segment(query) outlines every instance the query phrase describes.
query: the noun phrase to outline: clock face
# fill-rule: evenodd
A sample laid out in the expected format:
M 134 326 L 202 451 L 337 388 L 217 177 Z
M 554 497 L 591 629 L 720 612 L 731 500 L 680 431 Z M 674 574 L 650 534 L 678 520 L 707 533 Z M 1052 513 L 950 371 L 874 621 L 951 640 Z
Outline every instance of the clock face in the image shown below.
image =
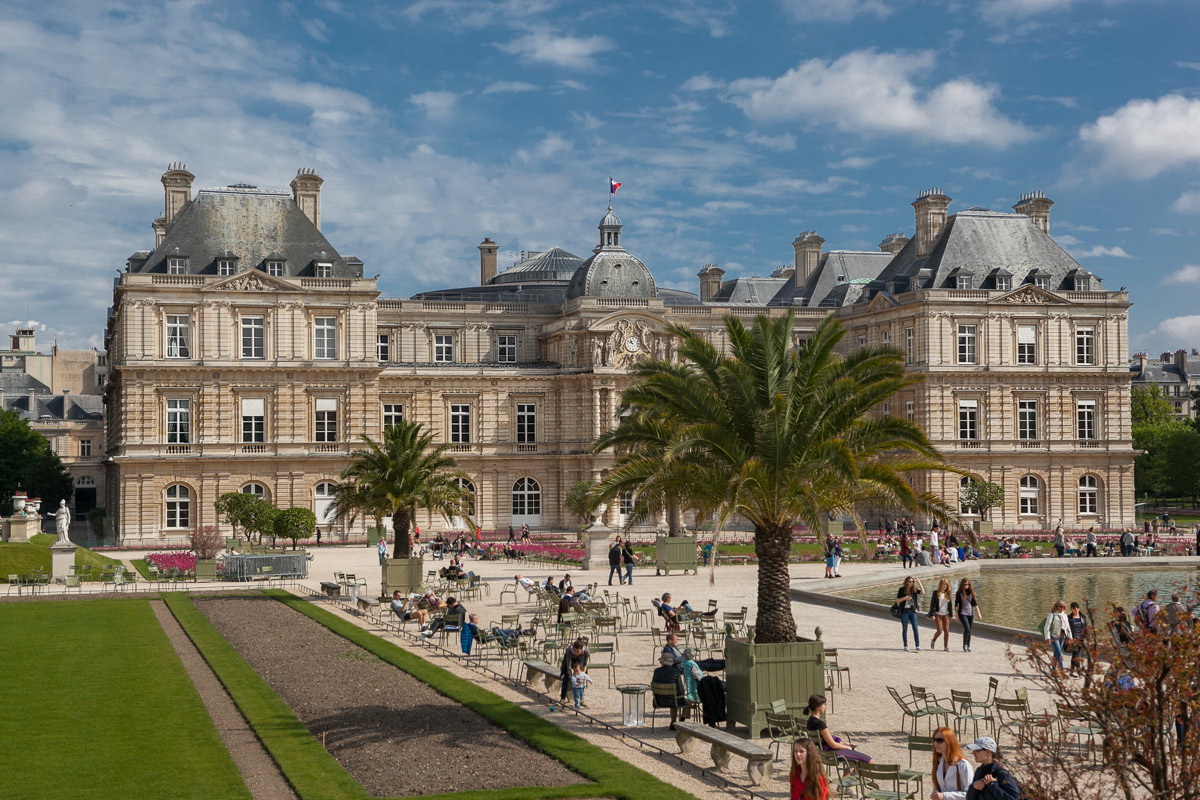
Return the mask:
M 625 347 L 628 352 L 635 352 L 639 350 L 641 345 L 640 339 L 636 336 L 630 336 L 625 342 Z

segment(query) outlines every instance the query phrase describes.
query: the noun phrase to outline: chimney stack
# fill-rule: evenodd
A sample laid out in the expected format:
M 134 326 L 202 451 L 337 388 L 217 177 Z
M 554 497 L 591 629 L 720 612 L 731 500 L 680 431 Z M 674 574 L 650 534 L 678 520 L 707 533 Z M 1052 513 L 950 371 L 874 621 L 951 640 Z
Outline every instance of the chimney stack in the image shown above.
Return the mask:
M 497 255 L 499 247 L 490 237 L 484 239 L 482 243 L 476 247 L 480 253 L 480 285 L 487 285 L 497 275 Z
M 711 302 L 720 291 L 725 271 L 715 264 L 707 264 L 697 273 L 700 280 L 700 302 Z
M 291 182 L 290 187 L 293 192 L 294 202 L 316 227 L 320 230 L 320 191 L 324 180 L 315 174 L 315 170 L 308 168 L 302 168 L 297 171 L 297 175 Z
M 1022 195 L 1019 202 L 1011 208 L 1016 212 L 1030 217 L 1036 226 L 1046 234 L 1050 233 L 1049 219 L 1051 206 L 1054 204 L 1052 200 L 1048 199 L 1042 191 L 1036 191 Z
M 161 180 L 164 187 L 164 232 L 169 229 L 178 215 L 191 199 L 191 189 L 195 176 L 187 170 L 183 163 L 176 162 L 170 164 L 167 171 L 162 175 Z M 158 228 L 154 227 L 157 235 Z
M 935 187 L 931 189 L 922 191 L 912 205 L 915 211 L 915 227 L 916 255 L 920 257 L 928 254 L 933 244 L 946 222 L 947 210 L 952 199 L 942 193 L 940 188 Z
M 1187 351 L 1183 349 L 1178 349 L 1174 355 L 1174 363 L 1182 377 L 1188 378 Z
M 909 243 L 910 239 L 902 233 L 893 233 L 886 236 L 879 245 L 881 251 L 896 255 Z
M 813 230 L 802 232 L 792 243 L 795 254 L 796 286 L 804 285 L 817 268 L 820 260 L 822 246 L 826 241 Z

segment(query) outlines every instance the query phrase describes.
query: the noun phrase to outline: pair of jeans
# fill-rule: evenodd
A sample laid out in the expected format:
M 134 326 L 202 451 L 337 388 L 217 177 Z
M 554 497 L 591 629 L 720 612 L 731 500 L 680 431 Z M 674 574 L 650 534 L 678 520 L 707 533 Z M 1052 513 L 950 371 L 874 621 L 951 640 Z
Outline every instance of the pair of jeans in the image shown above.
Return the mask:
M 973 615 L 967 615 L 959 613 L 959 620 L 963 628 L 963 643 L 964 647 L 970 647 L 972 634 L 973 620 Z
M 1055 545 L 1056 552 L 1058 558 L 1063 558 L 1065 555 L 1065 546 L 1061 545 Z
M 902 611 L 900 619 L 902 628 L 902 637 L 904 646 L 908 647 L 908 627 L 911 625 L 913 631 L 914 645 L 918 648 L 920 647 L 918 623 L 917 612 L 912 609 L 907 609 Z
M 634 567 L 633 563 L 627 563 L 625 566 L 625 582 L 631 586 L 633 582 L 633 573 Z
M 583 703 L 585 692 L 585 688 L 572 688 L 574 706 L 578 707 Z
M 1055 663 L 1059 669 L 1063 669 L 1063 648 L 1065 640 L 1063 637 L 1057 637 L 1051 639 L 1052 650 Z
M 905 569 L 911 567 L 913 560 L 911 554 L 906 553 L 901 555 L 902 565 Z
M 1090 543 L 1086 545 L 1086 553 L 1087 557 L 1097 557 L 1097 549 L 1095 544 L 1090 544 Z
M 608 585 L 612 585 L 613 576 L 616 575 L 620 583 L 625 583 L 621 573 L 621 566 L 619 565 L 610 565 L 610 572 L 608 578 Z

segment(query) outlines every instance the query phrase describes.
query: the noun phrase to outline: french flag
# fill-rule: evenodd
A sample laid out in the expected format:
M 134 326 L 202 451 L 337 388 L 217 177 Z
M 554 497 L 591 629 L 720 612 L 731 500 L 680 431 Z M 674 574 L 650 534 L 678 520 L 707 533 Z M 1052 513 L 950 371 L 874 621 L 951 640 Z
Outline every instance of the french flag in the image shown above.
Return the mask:
M 618 189 L 622 186 L 622 182 L 615 182 L 610 176 L 610 195 L 615 195 Z

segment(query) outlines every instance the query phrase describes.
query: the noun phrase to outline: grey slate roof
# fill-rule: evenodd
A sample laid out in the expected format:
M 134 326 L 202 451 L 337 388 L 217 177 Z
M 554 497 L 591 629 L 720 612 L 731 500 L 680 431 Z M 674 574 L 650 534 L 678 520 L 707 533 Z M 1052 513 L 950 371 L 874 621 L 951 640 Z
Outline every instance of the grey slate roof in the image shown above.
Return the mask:
M 32 390 L 39 394 L 50 392 L 50 387 L 25 372 L 12 372 L 8 373 L 0 373 L 0 391 L 9 392 L 27 392 Z
M 228 187 L 216 189 L 201 189 L 195 198 L 180 211 L 161 245 L 148 255 L 137 253 L 130 260 L 130 272 L 166 273 L 166 258 L 176 254 L 188 257 L 187 273 L 217 275 L 216 259 L 228 251 L 238 256 L 238 270 L 261 269 L 268 257 L 285 259 L 284 276 L 314 276 L 314 261 L 332 263 L 332 278 L 361 278 L 362 264 L 356 259 L 344 259 L 296 204 L 289 193 L 245 187 Z
M 521 262 L 493 277 L 489 283 L 494 284 L 534 281 L 556 281 L 569 282 L 577 269 L 583 263 L 583 259 L 558 247 L 554 247 Z
M 567 284 L 560 282 L 548 283 L 516 283 L 499 285 L 471 286 L 422 292 L 412 296 L 413 300 L 464 302 L 515 303 L 563 303 L 567 298 Z M 656 289 L 656 296 L 664 301 L 664 305 L 701 305 L 697 295 L 686 291 L 661 287 Z
M 760 305 L 766 306 L 780 291 L 789 281 L 785 278 L 761 277 L 744 277 L 724 282 L 720 289 L 712 299 L 713 303 Z
M 903 290 L 922 288 L 955 288 L 955 275 L 968 274 L 973 277 L 972 288 L 994 289 L 994 269 L 1003 268 L 1012 273 L 1014 286 L 1031 281 L 1032 273 L 1038 270 L 1045 271 L 1050 291 L 1074 289 L 1071 272 L 1083 268 L 1029 217 L 1022 214 L 970 210 L 960 212 L 949 217 L 928 254 L 923 257 L 916 256 L 917 240 L 910 241 L 879 276 L 878 281 L 890 291 L 896 278 L 907 284 Z M 1102 290 L 1099 278 L 1092 276 L 1091 290 Z M 914 285 L 913 277 L 919 277 L 919 285 Z
M 29 394 L 9 394 L 0 391 L 0 406 L 5 410 L 17 412 L 23 419 L 33 420 L 49 417 L 57 420 L 80 421 L 100 421 L 103 417 L 103 397 L 98 395 L 60 394 L 36 394 L 31 398 Z
M 856 302 L 864 292 L 862 288 L 851 290 L 845 286 L 854 281 L 856 285 L 876 279 L 893 258 L 892 254 L 881 251 L 857 251 L 835 250 L 823 254 L 817 268 L 802 287 L 781 294 L 772 305 L 800 305 L 808 307 L 838 307 Z

